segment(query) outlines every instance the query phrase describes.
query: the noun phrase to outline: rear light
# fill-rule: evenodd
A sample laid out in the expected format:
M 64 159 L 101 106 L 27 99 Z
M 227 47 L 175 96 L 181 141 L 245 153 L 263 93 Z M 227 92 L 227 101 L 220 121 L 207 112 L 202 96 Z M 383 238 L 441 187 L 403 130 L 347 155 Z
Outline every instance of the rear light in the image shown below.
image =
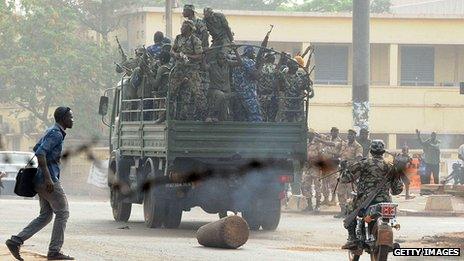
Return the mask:
M 279 182 L 283 184 L 288 183 L 292 183 L 293 181 L 293 176 L 289 175 L 281 175 L 283 176 L 279 176 Z
M 396 216 L 396 205 L 390 204 L 383 204 L 381 207 L 381 213 L 382 217 L 387 218 L 392 218 Z

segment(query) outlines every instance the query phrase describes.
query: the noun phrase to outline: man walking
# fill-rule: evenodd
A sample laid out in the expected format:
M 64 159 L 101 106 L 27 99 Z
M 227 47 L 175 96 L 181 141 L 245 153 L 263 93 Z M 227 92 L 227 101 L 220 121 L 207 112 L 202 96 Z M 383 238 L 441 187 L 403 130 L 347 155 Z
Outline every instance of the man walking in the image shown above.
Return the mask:
M 439 175 L 440 153 L 440 148 L 439 146 L 440 142 L 437 138 L 436 132 L 431 132 L 431 136 L 427 141 L 423 141 L 420 135 L 420 131 L 416 130 L 417 137 L 419 141 L 423 148 L 424 154 L 424 159 L 426 166 L 425 175 L 424 180 L 425 184 L 430 184 L 430 179 L 433 173 L 434 184 L 439 184 Z
M 35 219 L 17 235 L 12 236 L 11 239 L 7 240 L 6 244 L 12 255 L 19 260 L 23 260 L 20 255 L 20 247 L 28 239 L 45 227 L 52 219 L 55 213 L 55 218 L 47 258 L 49 260 L 73 260 L 75 259 L 60 252 L 64 241 L 64 233 L 69 213 L 67 199 L 60 182 L 60 159 L 62 151 L 63 142 L 66 135 L 65 130 L 73 127 L 73 113 L 69 107 L 59 107 L 54 111 L 55 124 L 45 132 L 44 136 L 38 142 L 33 149 L 38 160 L 39 167 L 35 179 L 35 189 L 39 197 L 40 207 L 40 215 Z

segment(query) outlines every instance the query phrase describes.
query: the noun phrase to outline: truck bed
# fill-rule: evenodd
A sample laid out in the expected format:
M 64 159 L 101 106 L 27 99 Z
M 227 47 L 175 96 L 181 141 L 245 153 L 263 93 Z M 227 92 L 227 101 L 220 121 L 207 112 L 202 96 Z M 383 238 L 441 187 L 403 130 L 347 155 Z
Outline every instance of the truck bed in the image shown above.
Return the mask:
M 206 158 L 228 158 L 235 157 L 255 159 L 266 158 L 283 159 L 306 154 L 306 126 L 302 123 L 286 123 L 264 122 L 259 123 L 245 122 L 220 122 L 212 123 L 188 121 L 168 121 L 167 124 L 159 124 L 135 122 L 123 122 L 121 128 L 121 155 L 132 156 L 159 157 L 167 157 L 171 160 L 179 157 Z

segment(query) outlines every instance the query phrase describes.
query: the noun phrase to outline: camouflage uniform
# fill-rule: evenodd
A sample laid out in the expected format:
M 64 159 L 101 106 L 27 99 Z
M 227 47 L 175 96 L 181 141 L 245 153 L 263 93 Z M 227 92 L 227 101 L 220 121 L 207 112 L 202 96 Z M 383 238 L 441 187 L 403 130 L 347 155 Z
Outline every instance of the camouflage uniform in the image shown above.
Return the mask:
M 294 74 L 286 73 L 281 73 L 280 76 L 282 84 L 283 92 L 284 97 L 280 97 L 285 99 L 279 104 L 283 104 L 283 108 L 279 108 L 278 120 L 288 122 L 297 122 L 302 121 L 303 117 L 303 101 L 304 91 L 306 87 L 305 82 L 298 72 Z
M 197 38 L 201 40 L 203 49 L 204 48 L 208 48 L 209 46 L 209 36 L 205 22 L 204 23 L 203 19 L 197 18 L 195 18 L 191 20 L 193 23 L 195 27 L 195 31 L 193 33 Z
M 362 157 L 362 146 L 358 142 L 354 141 L 351 145 L 347 142 L 343 142 L 341 149 L 341 159 L 348 161 L 348 164 L 352 164 L 358 159 Z M 346 209 L 346 205 L 348 201 L 351 197 L 352 188 L 353 184 L 351 182 L 350 184 L 344 183 L 339 183 L 337 191 L 338 198 L 339 202 L 342 212 Z
M 191 20 L 195 27 L 195 31 L 192 33 L 199 39 L 200 39 L 203 49 L 205 49 L 209 47 L 209 35 L 207 30 L 206 25 L 203 19 L 197 18 L 195 18 Z M 210 79 L 209 74 L 204 63 L 202 63 L 199 71 L 201 82 L 201 88 L 202 90 L 205 94 L 206 97 L 208 92 L 210 81 Z
M 202 91 L 200 75 L 199 74 L 199 62 L 189 60 L 188 62 L 184 61 L 180 58 L 178 58 L 170 78 L 171 98 L 176 104 L 177 108 L 176 114 L 176 119 L 183 120 L 204 120 L 206 117 L 206 97 L 204 91 Z M 178 35 L 175 40 L 172 49 L 176 52 L 192 55 L 201 54 L 202 50 L 201 42 L 197 37 L 193 35 L 186 37 L 182 35 Z M 189 80 L 184 81 L 185 77 Z
M 322 148 L 322 153 L 324 158 L 326 158 L 330 160 L 336 160 L 340 157 L 340 153 L 343 141 L 340 137 L 335 138 L 337 139 L 332 140 L 330 136 L 326 136 L 326 140 L 335 144 L 335 146 L 331 146 L 327 145 Z M 332 194 L 332 200 L 331 200 L 335 205 L 335 198 L 336 198 L 334 190 L 335 187 L 337 182 L 337 176 L 335 175 L 331 175 L 333 176 L 323 179 L 322 188 L 322 193 L 324 196 L 324 200 L 329 198 L 330 194 Z M 337 169 L 333 170 L 336 171 Z
M 272 63 L 265 63 L 261 71 L 259 76 L 258 87 L 258 92 L 259 102 L 261 106 L 262 115 L 265 121 L 275 121 L 277 110 L 278 104 L 275 90 L 276 78 L 276 66 Z
M 256 70 L 256 65 L 255 61 L 246 57 L 242 57 L 242 66 L 238 66 L 233 69 L 233 73 L 232 75 L 236 97 L 237 100 L 244 110 L 244 120 L 252 122 L 261 122 L 262 118 L 258 101 L 257 95 L 257 91 L 256 80 L 251 79 L 251 74 L 253 70 Z
M 385 161 L 382 156 L 377 156 L 367 159 L 362 159 L 360 163 L 348 168 L 347 170 L 342 173 L 340 180 L 341 183 L 346 184 L 357 181 L 357 195 L 353 202 L 353 208 L 357 208 L 368 196 L 371 191 L 375 190 L 378 185 L 383 179 L 387 178 L 391 179 L 380 191 L 371 203 L 371 205 L 383 202 L 391 202 L 390 190 L 392 195 L 397 195 L 401 193 L 403 189 L 403 184 L 400 178 L 394 178 L 388 177 L 392 166 Z
M 308 164 L 306 164 L 302 183 L 302 194 L 308 199 L 308 203 L 312 202 L 313 193 L 312 190 L 312 186 L 314 183 L 314 187 L 316 202 L 316 206 L 319 206 L 321 199 L 322 185 L 322 181 L 320 180 L 321 176 L 321 169 L 313 162 L 319 158 L 321 149 L 321 144 L 317 142 L 313 141 L 308 144 Z
M 229 26 L 228 22 L 224 14 L 215 12 L 209 17 L 206 17 L 203 19 L 210 34 L 212 38 L 212 46 L 219 46 L 229 44 L 234 40 L 230 38 L 231 30 Z

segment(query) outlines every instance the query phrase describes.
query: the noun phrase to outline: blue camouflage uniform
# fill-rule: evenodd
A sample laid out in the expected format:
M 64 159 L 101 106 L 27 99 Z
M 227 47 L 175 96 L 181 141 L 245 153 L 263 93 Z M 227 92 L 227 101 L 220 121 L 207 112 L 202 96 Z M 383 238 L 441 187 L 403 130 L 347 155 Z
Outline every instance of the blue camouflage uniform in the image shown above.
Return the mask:
M 245 110 L 245 120 L 251 122 L 262 122 L 263 120 L 261 115 L 260 110 L 257 94 L 257 84 L 256 80 L 253 80 L 251 76 L 252 72 L 256 69 L 256 65 L 255 61 L 246 57 L 242 57 L 242 66 L 236 67 L 234 68 L 232 76 L 236 94 L 238 99 L 242 105 Z

